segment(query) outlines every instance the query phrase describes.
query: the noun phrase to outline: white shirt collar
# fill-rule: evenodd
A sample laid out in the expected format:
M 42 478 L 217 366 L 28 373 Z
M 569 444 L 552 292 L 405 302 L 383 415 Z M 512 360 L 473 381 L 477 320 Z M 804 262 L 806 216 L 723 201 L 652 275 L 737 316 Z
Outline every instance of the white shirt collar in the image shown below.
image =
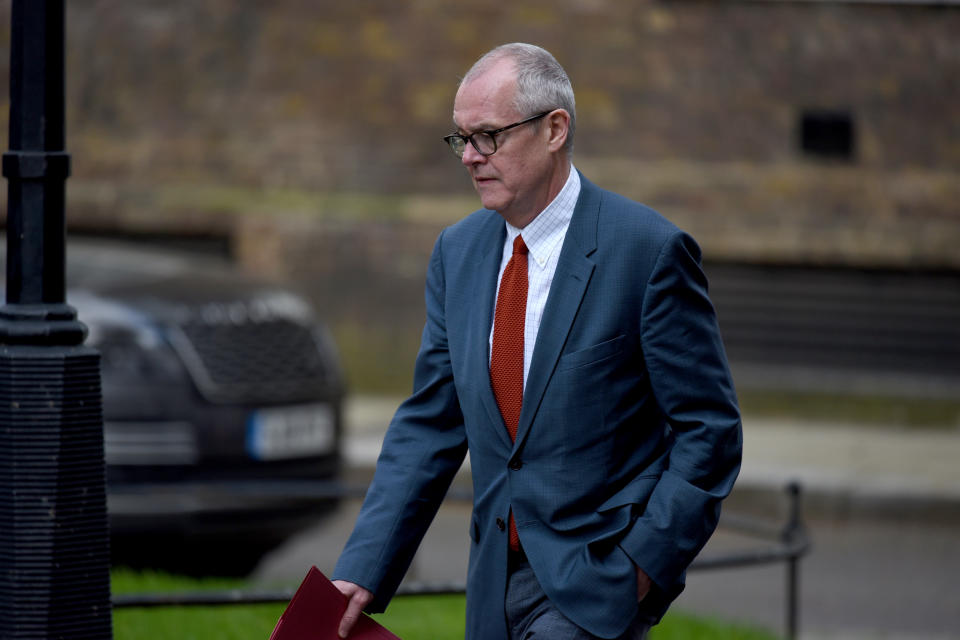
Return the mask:
M 511 246 L 516 236 L 522 234 L 533 263 L 537 264 L 540 268 L 544 268 L 553 252 L 561 245 L 570 222 L 580 193 L 581 183 L 577 170 L 571 165 L 569 176 L 563 187 L 551 203 L 524 228 L 520 229 L 505 221 L 507 235 L 506 246 Z

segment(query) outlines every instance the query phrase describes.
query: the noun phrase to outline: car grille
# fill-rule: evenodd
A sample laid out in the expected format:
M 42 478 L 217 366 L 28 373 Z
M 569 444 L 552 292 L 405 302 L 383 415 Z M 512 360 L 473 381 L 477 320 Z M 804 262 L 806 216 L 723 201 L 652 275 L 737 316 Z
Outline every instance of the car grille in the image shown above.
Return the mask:
M 286 319 L 236 324 L 210 324 L 195 322 L 183 325 L 171 333 L 171 342 L 183 360 L 200 392 L 209 400 L 216 403 L 267 404 L 298 402 L 323 397 L 332 381 L 331 372 L 326 369 L 312 328 Z

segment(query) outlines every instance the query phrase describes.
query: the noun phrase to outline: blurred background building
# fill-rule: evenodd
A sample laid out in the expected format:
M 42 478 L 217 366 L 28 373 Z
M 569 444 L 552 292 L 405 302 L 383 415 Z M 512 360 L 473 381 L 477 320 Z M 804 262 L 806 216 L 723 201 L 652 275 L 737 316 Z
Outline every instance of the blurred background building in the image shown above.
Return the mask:
M 168 306 L 133 315 L 159 331 L 128 322 L 104 357 L 107 418 L 125 406 L 195 413 L 166 430 L 144 421 L 118 439 L 107 429 L 108 480 L 128 466 L 135 482 L 231 480 L 248 508 L 228 514 L 280 531 L 258 508 L 277 498 L 329 498 L 303 482 L 370 470 L 396 398 L 408 393 L 423 320 L 423 281 L 436 233 L 480 206 L 468 176 L 444 143 L 459 77 L 479 55 L 502 42 L 529 41 L 551 50 L 570 73 L 579 104 L 575 164 L 590 180 L 656 208 L 699 240 L 745 417 L 747 452 L 733 505 L 766 508 L 786 478 L 803 480 L 817 547 L 804 566 L 804 615 L 822 629 L 883 629 L 883 634 L 826 637 L 913 637 L 918 625 L 949 638 L 957 629 L 955 524 L 960 521 L 957 460 L 960 407 L 960 1 L 880 0 L 477 0 L 473 2 L 357 0 L 70 0 L 67 4 L 67 148 L 73 159 L 67 194 L 68 254 L 127 284 L 96 289 L 112 303 L 131 303 L 166 295 Z M 219 373 L 258 373 L 275 383 L 310 350 L 291 340 L 278 350 L 276 322 L 294 320 L 287 335 L 304 335 L 303 299 L 286 295 L 295 290 L 305 295 L 335 339 L 350 393 L 341 412 L 340 372 L 332 349 L 321 353 L 327 386 L 313 384 L 312 421 L 298 409 L 304 396 L 263 397 L 272 384 L 246 376 L 229 402 L 203 386 L 204 358 L 183 358 L 204 345 L 224 345 Z M 783 578 L 775 566 L 768 573 L 726 572 L 692 581 L 681 606 L 778 626 Z M 330 569 L 352 522 L 353 501 L 335 519 L 260 567 L 261 578 L 300 577 L 311 562 Z M 466 555 L 460 547 L 466 512 L 453 512 L 430 546 L 452 550 L 434 576 L 426 559 L 418 563 L 419 578 L 452 579 Z M 182 484 L 125 504 L 158 510 L 199 492 Z M 247 271 L 250 281 L 275 280 L 283 285 L 250 300 L 252 284 L 203 265 L 225 260 Z M 249 417 L 277 428 L 275 446 L 249 448 Z M 151 364 L 170 364 L 180 396 L 152 379 L 144 384 L 127 370 L 153 375 Z M 185 513 L 195 523 L 234 530 L 237 521 L 190 506 Z M 0 55 L 0 127 L 7 125 L 9 58 Z M 218 335 L 167 344 L 195 318 Z M 0 0 L 0 47 L 9 50 L 10 0 Z M 239 536 L 213 542 L 237 569 Z M 84 273 L 73 267 L 69 300 L 80 307 Z M 254 338 L 238 340 L 235 313 L 251 320 Z M 111 516 L 122 514 L 123 483 L 113 482 Z M 271 540 L 252 540 L 247 560 L 255 562 Z M 86 308 L 79 313 L 97 339 L 97 315 Z M 154 526 L 134 508 L 130 526 Z
M 835 391 L 837 383 L 859 392 L 955 398 L 960 387 L 960 108 L 960 6 L 953 2 L 556 0 L 451 2 L 319 1 L 72 0 L 68 3 L 67 130 L 74 171 L 68 183 L 68 226 L 73 234 L 108 234 L 188 244 L 229 255 L 253 272 L 301 284 L 333 328 L 353 391 L 404 394 L 408 388 L 423 315 L 422 287 L 427 258 L 438 230 L 479 206 L 465 172 L 440 139 L 451 130 L 452 101 L 459 77 L 479 54 L 502 42 L 528 40 L 551 50 L 570 73 L 579 102 L 575 163 L 592 181 L 657 208 L 701 242 L 739 386 Z M 0 21 L 9 21 L 9 1 L 0 2 Z

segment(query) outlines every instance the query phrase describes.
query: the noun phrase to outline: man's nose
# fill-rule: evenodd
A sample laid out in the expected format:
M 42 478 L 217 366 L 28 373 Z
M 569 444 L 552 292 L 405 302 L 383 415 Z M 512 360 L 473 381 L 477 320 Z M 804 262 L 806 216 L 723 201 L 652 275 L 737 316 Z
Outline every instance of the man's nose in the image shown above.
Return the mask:
M 478 152 L 471 142 L 467 141 L 467 142 L 464 148 L 464 152 L 461 158 L 463 164 L 467 166 L 486 161 L 486 156 Z

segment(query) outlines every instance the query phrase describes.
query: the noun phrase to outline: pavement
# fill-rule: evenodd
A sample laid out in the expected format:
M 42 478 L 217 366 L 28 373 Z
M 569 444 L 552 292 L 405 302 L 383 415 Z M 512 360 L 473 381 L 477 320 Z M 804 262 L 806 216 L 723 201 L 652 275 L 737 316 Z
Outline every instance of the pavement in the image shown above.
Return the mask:
M 797 480 L 803 488 L 803 515 L 813 547 L 799 567 L 799 640 L 960 640 L 960 590 L 955 588 L 960 562 L 960 424 L 927 429 L 763 419 L 745 415 L 744 459 L 740 478 L 724 509 L 724 515 L 745 512 L 779 524 L 786 513 L 785 485 Z M 784 564 L 778 563 L 691 572 L 676 609 L 782 633 L 787 602 Z M 348 499 L 333 516 L 268 555 L 254 576 L 265 583 L 281 580 L 296 581 L 310 563 L 331 571 L 355 521 L 361 502 Z M 460 500 L 445 501 L 407 575 L 407 582 L 446 583 L 463 581 L 466 571 L 470 503 Z M 351 483 L 368 483 L 386 427 L 401 398 L 356 396 L 347 402 L 345 451 Z M 712 556 L 762 549 L 765 542 L 722 524 L 703 552 Z M 469 488 L 469 464 L 465 464 L 456 483 Z
M 960 524 L 960 424 L 931 428 L 880 426 L 834 422 L 811 422 L 744 415 L 744 448 L 741 472 L 728 504 L 735 508 L 754 511 L 770 510 L 783 501 L 784 489 L 789 482 L 799 482 L 803 490 L 804 514 L 813 517 L 844 518 L 870 517 L 900 520 L 907 518 L 938 524 Z M 348 468 L 364 476 L 375 464 L 385 429 L 402 398 L 369 396 L 355 396 L 348 401 L 346 418 L 347 432 L 345 451 Z M 468 460 L 460 474 L 467 477 L 470 465 Z

